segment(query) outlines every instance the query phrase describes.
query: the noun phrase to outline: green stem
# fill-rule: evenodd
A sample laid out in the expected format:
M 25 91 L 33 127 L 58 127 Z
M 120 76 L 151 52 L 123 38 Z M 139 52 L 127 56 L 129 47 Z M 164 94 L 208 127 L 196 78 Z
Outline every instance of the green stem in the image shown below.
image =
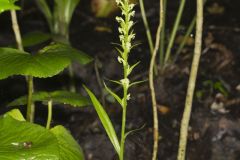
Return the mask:
M 32 122 L 34 122 L 34 118 L 35 106 L 33 104 L 32 97 L 34 89 L 33 88 L 33 77 L 31 76 L 29 76 L 27 77 L 28 81 L 28 94 L 27 103 L 28 101 L 27 106 L 27 121 Z
M 50 129 L 52 118 L 52 100 L 48 101 L 48 116 L 47 120 L 46 129 Z
M 28 121 L 33 122 L 34 120 L 34 115 L 35 107 L 32 101 L 32 95 L 34 90 L 33 83 L 33 77 L 31 76 L 29 76 L 25 79 L 27 80 L 28 90 L 28 98 L 27 102 L 28 100 L 27 107 L 27 116 L 26 116 Z M 15 37 L 17 44 L 19 50 L 24 51 L 23 45 L 22 42 L 21 34 L 18 23 L 16 12 L 15 10 L 11 10 L 12 27 L 14 31 Z
M 162 23 L 163 23 L 162 30 L 160 34 L 161 34 L 160 47 L 160 51 L 159 62 L 162 69 L 164 62 L 165 43 L 165 34 L 166 18 L 166 14 L 167 4 L 167 0 L 163 0 L 163 8 L 164 12 L 163 10 L 164 13 Z
M 126 106 L 127 105 L 123 106 L 122 119 L 121 135 L 120 150 L 120 160 L 123 160 L 124 159 L 124 155 L 125 141 L 125 132 L 126 118 L 126 114 L 127 108 L 126 110 Z M 124 103 L 126 104 L 126 99 Z
M 143 0 L 139 0 L 140 7 L 143 21 L 147 37 L 148 43 L 150 50 L 151 55 L 153 55 L 154 50 L 153 41 L 151 34 L 150 27 L 149 29 L 149 24 L 147 19 L 145 10 Z M 157 72 L 157 65 L 155 62 L 154 67 L 154 73 L 155 75 L 159 74 Z
M 169 60 L 171 51 L 173 44 L 174 41 L 176 36 L 177 31 L 179 26 L 183 11 L 185 4 L 185 0 L 181 0 L 181 3 L 178 10 L 177 17 L 175 21 L 174 25 L 170 38 L 167 48 L 166 53 L 164 60 L 164 65 L 166 65 Z
M 197 12 L 196 29 L 196 33 L 195 44 L 194 55 L 192 63 L 191 71 L 189 80 L 187 93 L 184 111 L 182 120 L 181 124 L 180 135 L 179 145 L 178 154 L 178 160 L 185 160 L 186 149 L 187 143 L 188 131 L 190 118 L 191 114 L 193 97 L 196 83 L 197 73 L 201 55 L 202 40 L 203 22 L 203 0 L 197 0 Z

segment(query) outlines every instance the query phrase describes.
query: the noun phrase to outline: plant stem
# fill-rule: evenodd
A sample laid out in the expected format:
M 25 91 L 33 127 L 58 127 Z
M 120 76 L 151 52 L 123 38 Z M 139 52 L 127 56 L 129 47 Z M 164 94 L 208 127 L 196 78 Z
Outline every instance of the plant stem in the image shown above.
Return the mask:
M 50 129 L 52 118 L 52 100 L 49 100 L 48 103 L 48 116 L 47 120 L 46 129 Z
M 158 130 L 158 119 L 157 106 L 155 93 L 154 82 L 153 69 L 156 58 L 157 52 L 159 48 L 160 44 L 161 34 L 160 34 L 162 29 L 163 23 L 164 11 L 163 0 L 160 0 L 160 7 L 159 20 L 159 24 L 156 35 L 157 36 L 156 39 L 154 51 L 151 59 L 149 71 L 149 83 L 151 94 L 152 99 L 153 117 L 153 139 L 154 137 L 153 151 L 152 160 L 156 160 L 157 159 L 158 143 L 158 139 L 159 135 Z
M 150 50 L 151 55 L 153 55 L 154 50 L 153 41 L 151 34 L 150 27 L 149 29 L 149 24 L 147 19 L 145 10 L 143 0 L 139 0 L 140 7 L 143 21 L 147 37 Z M 156 75 L 158 74 L 157 69 L 157 65 L 155 61 L 154 68 L 154 74 Z
M 124 155 L 125 141 L 125 131 L 126 119 L 126 115 L 127 107 L 126 109 L 127 105 L 127 100 L 124 98 L 125 99 L 124 102 L 123 106 L 121 107 L 123 107 L 122 116 L 122 122 L 121 131 L 121 135 L 120 150 L 120 160 L 123 160 L 124 159 Z M 128 90 L 124 89 L 124 97 L 128 97 L 127 96 L 127 91 Z
M 17 45 L 18 49 L 22 51 L 24 51 L 22 43 L 22 40 L 20 31 L 17 19 L 16 12 L 15 10 L 11 10 L 10 14 L 11 12 L 12 27 L 14 32 Z
M 33 85 L 33 77 L 31 76 L 29 76 L 25 79 L 27 79 L 28 91 L 28 96 L 27 113 L 27 120 L 31 122 L 35 121 L 34 120 L 34 113 L 35 107 L 33 103 L 32 102 L 32 96 L 34 88 Z M 23 44 L 22 45 L 22 40 L 20 31 L 17 19 L 16 11 L 15 10 L 11 10 L 12 27 L 14 32 L 17 45 L 19 50 L 24 51 Z
M 164 65 L 167 65 L 165 64 L 169 61 L 171 50 L 173 45 L 173 41 L 174 42 L 178 27 L 179 27 L 179 25 L 182 15 L 185 4 L 185 0 L 181 0 L 181 2 L 178 10 L 177 17 L 175 21 L 174 25 L 170 38 L 167 48 L 166 53 L 164 60 Z
M 180 135 L 179 147 L 178 152 L 178 160 L 185 160 L 186 148 L 187 144 L 188 130 L 191 113 L 192 108 L 192 104 L 195 87 L 197 75 L 198 68 L 201 55 L 202 40 L 203 20 L 203 0 L 197 0 L 197 11 L 196 30 L 196 35 L 195 44 L 194 55 L 191 70 L 190 77 L 188 85 L 187 95 L 186 98 L 185 107 L 181 124 Z
M 27 107 L 27 121 L 31 122 L 35 122 L 34 121 L 35 105 L 34 107 L 32 100 L 32 95 L 34 90 L 33 87 L 33 78 L 32 76 L 28 76 L 27 78 L 28 82 L 28 93 L 27 102 L 28 100 Z
M 163 0 L 164 12 L 165 14 L 163 16 L 163 21 L 162 19 L 163 23 L 163 25 L 160 35 L 161 33 L 160 46 L 160 50 L 159 63 L 162 69 L 164 63 L 164 59 L 165 47 L 165 33 L 166 19 L 166 15 L 167 11 L 166 13 L 167 5 L 167 0 Z

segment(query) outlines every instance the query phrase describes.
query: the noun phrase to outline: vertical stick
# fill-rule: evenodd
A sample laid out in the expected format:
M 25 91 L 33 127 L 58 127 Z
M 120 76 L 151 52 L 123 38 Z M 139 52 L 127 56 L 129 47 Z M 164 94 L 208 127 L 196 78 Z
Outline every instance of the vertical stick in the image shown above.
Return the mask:
M 194 54 L 191 71 L 190 76 L 187 93 L 185 105 L 185 107 L 181 124 L 180 137 L 178 155 L 178 160 L 185 160 L 186 149 L 187 143 L 188 130 L 191 113 L 192 107 L 192 102 L 195 88 L 197 73 L 200 59 L 201 53 L 202 40 L 203 14 L 203 0 L 197 0 L 197 13 L 196 30 L 196 34 L 195 45 Z
M 157 52 L 159 48 L 160 44 L 161 34 L 160 34 L 162 29 L 163 23 L 164 11 L 163 0 L 160 0 L 160 7 L 159 24 L 156 35 L 156 40 L 153 54 L 151 59 L 149 71 L 149 83 L 151 94 L 152 99 L 153 115 L 153 135 L 154 139 L 153 150 L 152 160 L 156 160 L 157 159 L 158 143 L 158 136 L 159 138 L 158 129 L 158 119 L 157 106 L 155 92 L 154 83 L 154 79 L 153 72 L 154 66 L 156 59 Z

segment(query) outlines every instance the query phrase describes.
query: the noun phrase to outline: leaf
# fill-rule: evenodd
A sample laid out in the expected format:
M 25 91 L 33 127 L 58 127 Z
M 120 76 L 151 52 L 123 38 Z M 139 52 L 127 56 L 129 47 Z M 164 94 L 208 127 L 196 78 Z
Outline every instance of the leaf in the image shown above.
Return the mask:
M 37 32 L 32 32 L 25 35 L 24 34 L 22 41 L 23 39 L 23 45 L 24 47 L 28 47 L 36 45 L 47 41 L 47 40 L 51 39 L 51 35 L 50 34 L 42 33 L 44 32 L 35 31 Z
M 92 92 L 85 86 L 83 86 L 87 92 L 92 102 L 94 107 L 95 107 L 95 111 L 96 110 L 99 117 L 107 134 L 115 149 L 118 155 L 120 155 L 120 147 L 118 139 L 115 131 L 111 121 L 109 117 L 100 103 Z
M 54 134 L 58 141 L 59 148 L 59 152 L 61 159 L 62 160 L 83 160 L 84 158 L 83 153 L 81 148 L 78 144 L 74 139 L 64 127 L 59 125 L 51 129 L 50 131 Z
M 20 8 L 20 7 L 15 5 L 14 2 L 16 1 L 8 0 L 0 0 L 0 14 L 5 11 L 10 10 L 19 10 Z
M 47 21 L 51 31 L 52 31 L 54 26 L 53 23 L 53 16 L 47 3 L 45 0 L 37 0 L 35 1 L 41 11 L 44 15 Z
M 128 75 L 131 74 L 132 70 L 140 63 L 140 61 L 136 63 L 129 68 Z
M 0 79 L 3 79 L 13 75 L 24 75 L 42 78 L 51 77 L 59 73 L 65 69 L 72 61 L 76 61 L 81 64 L 89 63 L 92 59 L 87 55 L 78 50 L 74 49 L 69 46 L 61 44 L 52 44 L 42 49 L 39 53 L 35 55 L 31 55 L 26 52 L 20 51 L 16 49 L 8 48 L 0 48 Z
M 75 107 L 81 107 L 86 106 L 91 104 L 89 100 L 81 95 L 76 93 L 65 91 L 56 91 L 52 92 L 37 92 L 33 93 L 33 97 L 32 98 L 33 102 L 38 101 L 47 101 L 51 100 L 55 103 L 57 103 L 68 104 Z M 9 106 L 13 106 L 26 105 L 27 103 L 27 95 L 20 97 L 15 100 L 12 102 L 7 105 Z
M 108 92 L 109 93 L 117 100 L 120 105 L 122 105 L 122 101 L 120 97 L 109 88 L 108 88 L 106 84 L 104 82 L 104 85 L 106 89 Z
M 71 135 L 67 132 L 65 128 L 61 126 L 58 126 L 50 130 L 46 129 L 39 125 L 24 121 L 19 121 L 13 118 L 12 118 L 8 113 L 0 117 L 0 160 L 17 160 L 24 159 L 28 160 L 32 159 L 43 160 L 49 159 L 54 160 L 84 160 L 82 151 L 80 147 L 74 140 Z
M 137 81 L 130 84 L 130 87 L 132 87 L 132 86 L 140 84 L 148 81 L 149 80 L 143 80 L 141 81 Z
M 19 121 L 25 121 L 25 119 L 21 113 L 18 109 L 14 109 L 10 111 L 6 114 L 8 115 L 15 119 Z

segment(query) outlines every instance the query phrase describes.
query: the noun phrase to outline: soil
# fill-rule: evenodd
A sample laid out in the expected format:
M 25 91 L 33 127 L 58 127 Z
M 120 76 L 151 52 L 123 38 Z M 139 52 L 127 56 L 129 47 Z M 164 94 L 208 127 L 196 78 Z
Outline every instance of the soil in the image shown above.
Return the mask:
M 203 49 L 194 100 L 189 130 L 187 160 L 240 160 L 240 57 L 240 16 L 239 12 L 240 0 L 208 0 L 205 6 Z M 74 15 L 70 30 L 70 40 L 73 46 L 98 59 L 98 63 L 94 62 L 85 66 L 74 65 L 76 88 L 81 94 L 86 95 L 81 85 L 86 84 L 97 96 L 101 98 L 101 90 L 97 81 L 96 72 L 97 67 L 101 79 L 121 79 L 121 67 L 117 62 L 117 52 L 111 42 L 118 42 L 117 25 L 113 15 L 106 18 L 95 18 L 90 9 L 89 0 L 82 0 Z M 158 157 L 164 160 L 175 160 L 177 155 L 179 131 L 184 104 L 194 46 L 190 43 L 182 52 L 174 64 L 170 64 L 163 73 L 159 74 L 155 79 L 155 83 L 159 115 L 159 131 L 160 135 Z M 84 108 L 74 108 L 59 105 L 54 108 L 53 125 L 61 124 L 68 128 L 83 149 L 87 160 L 113 160 L 117 159 L 113 148 L 92 106 Z M 127 130 L 141 129 L 129 135 L 126 144 L 126 160 L 150 160 L 152 152 L 152 112 L 151 99 L 147 82 L 131 88 L 132 98 L 128 106 L 127 119 Z M 142 43 L 131 52 L 130 60 L 131 64 L 142 61 L 133 73 L 132 79 L 141 80 L 147 79 L 150 56 L 140 12 L 137 5 L 135 32 L 137 36 L 135 41 Z M 24 1 L 23 10 L 19 12 L 20 27 L 23 35 L 31 31 L 38 31 L 49 32 L 45 19 L 31 0 L 31 2 Z M 0 82 L 0 113 L 2 114 L 10 109 L 3 106 L 12 100 L 27 93 L 24 77 L 14 76 Z M 66 70 L 59 75 L 46 79 L 34 79 L 35 90 L 41 91 L 45 90 L 49 91 L 68 88 L 69 80 Z M 14 36 L 12 31 L 9 13 L 5 13 L 0 16 L 0 46 L 8 46 L 14 43 Z M 158 22 L 158 0 L 148 0 L 145 5 L 152 33 L 155 33 Z M 118 133 L 120 133 L 121 119 L 121 108 L 108 98 L 106 100 L 106 109 Z M 195 12 L 195 5 L 193 1 L 187 0 L 182 22 L 182 27 L 178 32 L 178 36 L 183 35 Z M 166 30 L 168 36 L 170 32 L 178 7 L 179 2 L 175 0 L 168 3 Z M 43 105 L 37 104 L 36 123 L 45 124 L 47 110 Z M 41 46 L 26 48 L 34 54 Z M 108 82 L 109 86 L 119 93 L 121 93 L 118 87 Z M 173 55 L 178 45 L 174 44 Z M 25 113 L 25 107 L 20 109 Z M 99 32 L 99 28 L 105 29 Z

